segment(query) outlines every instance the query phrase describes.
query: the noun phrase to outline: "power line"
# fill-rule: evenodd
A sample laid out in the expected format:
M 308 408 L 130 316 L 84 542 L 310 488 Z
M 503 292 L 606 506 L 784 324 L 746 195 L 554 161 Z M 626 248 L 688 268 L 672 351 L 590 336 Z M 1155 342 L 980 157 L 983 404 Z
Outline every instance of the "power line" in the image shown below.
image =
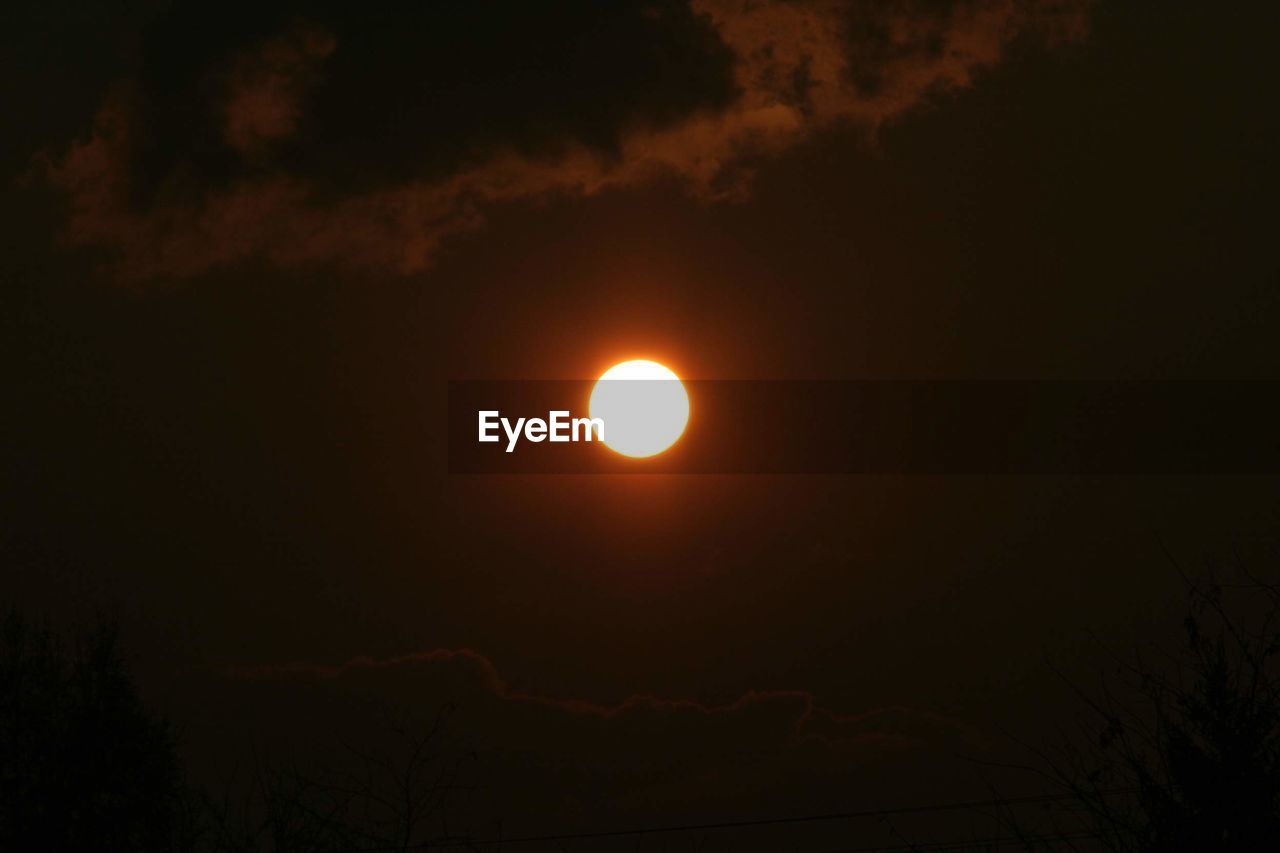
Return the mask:
M 393 853 L 400 851 L 429 849 L 485 848 L 538 843 L 598 840 L 672 833 L 741 829 L 877 817 L 892 817 L 934 812 L 970 810 L 990 807 L 1043 804 L 1076 799 L 1075 794 L 1041 795 L 999 799 L 964 801 L 929 805 L 743 820 L 671 825 L 571 833 L 520 836 L 482 840 L 451 839 L 407 845 L 350 848 L 336 853 Z M 919 845 L 902 847 L 866 848 L 866 852 L 920 849 L 930 849 Z M 1103 796 L 1127 794 L 1133 790 L 1102 791 Z M 1000 839 L 970 841 L 965 844 L 1000 842 Z
M 899 853 L 899 851 L 945 851 L 971 849 L 980 846 L 994 845 L 994 850 L 1006 845 L 1023 845 L 1029 842 L 1066 841 L 1095 839 L 1102 837 L 1103 833 L 1094 831 L 1086 832 L 1082 831 L 1073 833 L 1033 834 L 1014 836 L 975 838 L 962 841 L 908 843 L 886 846 L 849 848 L 827 851 L 827 853 Z

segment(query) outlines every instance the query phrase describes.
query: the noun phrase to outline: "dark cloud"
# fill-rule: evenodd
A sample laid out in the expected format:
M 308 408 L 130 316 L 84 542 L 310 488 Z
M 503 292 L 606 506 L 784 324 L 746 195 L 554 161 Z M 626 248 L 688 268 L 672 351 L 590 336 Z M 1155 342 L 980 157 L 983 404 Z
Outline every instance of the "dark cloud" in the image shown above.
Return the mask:
M 304 4 L 295 9 L 179 7 L 156 21 L 147 31 L 136 74 L 128 87 L 129 107 L 144 130 L 133 167 L 140 171 L 146 201 L 184 170 L 201 179 L 252 179 L 256 172 L 229 149 L 224 117 L 229 100 L 289 98 L 294 108 L 306 107 L 291 123 L 291 133 L 275 136 L 270 170 L 302 179 L 328 195 L 367 192 L 447 176 L 465 163 L 505 150 L 529 156 L 554 155 L 568 139 L 605 152 L 615 148 L 620 134 L 632 124 L 660 125 L 681 119 L 693 110 L 725 103 L 731 98 L 730 58 L 707 23 L 696 18 L 682 1 L 520 4 L 502 8 L 488 3 L 396 3 L 370 8 L 341 3 Z M 325 48 L 308 52 L 307 40 Z
M 220 108 L 224 118 L 223 137 L 227 145 L 247 160 L 256 156 L 265 156 L 273 144 L 296 135 L 302 116 L 302 101 L 317 81 L 319 69 L 332 53 L 336 44 L 327 31 L 299 26 L 278 38 L 269 40 L 238 58 L 230 67 L 224 87 L 225 104 Z
M 426 268 L 446 237 L 481 225 L 487 207 L 504 202 L 591 194 L 672 177 L 705 200 L 742 198 L 749 190 L 752 168 L 833 124 L 853 124 L 873 129 L 936 96 L 972 85 L 975 75 L 999 62 L 1011 42 L 1028 37 L 1050 43 L 1082 37 L 1090 0 L 1041 0 L 1024 3 L 965 0 L 947 4 L 694 0 L 684 3 L 569 3 L 552 11 L 526 4 L 495 18 L 487 4 L 433 4 L 368 12 L 350 4 L 267 16 L 177 11 L 155 22 L 145 38 L 138 70 L 101 108 L 91 135 L 51 163 L 48 176 L 70 199 L 72 243 L 108 247 L 126 277 L 181 276 L 255 257 L 286 267 L 322 264 L 412 272 Z

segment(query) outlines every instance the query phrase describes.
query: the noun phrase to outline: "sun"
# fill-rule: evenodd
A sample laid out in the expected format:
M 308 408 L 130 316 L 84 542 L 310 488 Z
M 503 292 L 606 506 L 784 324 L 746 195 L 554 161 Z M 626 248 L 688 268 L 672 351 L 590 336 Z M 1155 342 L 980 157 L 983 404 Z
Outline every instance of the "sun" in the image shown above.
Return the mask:
M 634 458 L 651 457 L 668 449 L 682 436 L 688 422 L 690 409 L 687 391 L 678 376 L 666 366 L 650 360 L 629 360 L 612 366 L 594 383 L 589 402 L 589 415 L 604 421 L 603 443 L 617 453 Z

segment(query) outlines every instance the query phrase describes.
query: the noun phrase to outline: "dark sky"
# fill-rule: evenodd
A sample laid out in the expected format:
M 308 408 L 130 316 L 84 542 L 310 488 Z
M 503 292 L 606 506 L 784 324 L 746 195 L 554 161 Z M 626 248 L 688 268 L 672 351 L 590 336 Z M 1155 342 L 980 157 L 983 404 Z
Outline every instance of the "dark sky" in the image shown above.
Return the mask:
M 1280 489 L 1273 477 L 449 477 L 443 444 L 447 379 L 587 378 L 641 350 L 698 379 L 1280 378 L 1274 93 L 1276 12 L 1268 4 L 1028 3 L 649 2 L 318 4 L 20 4 L 4 12 L 0 327 L 6 369 L 3 600 L 63 621 L 103 612 L 120 621 L 146 695 L 178 722 L 195 765 L 206 767 L 224 739 L 277 743 L 283 729 L 358 727 L 335 694 L 426 710 L 453 701 L 506 827 L 553 830 L 913 803 L 971 794 L 981 786 L 969 755 L 1009 755 L 1008 735 L 1041 738 L 1069 717 L 1068 695 L 1047 662 L 1086 678 L 1101 660 L 1089 637 L 1120 646 L 1162 638 L 1177 615 L 1179 572 L 1272 555 Z

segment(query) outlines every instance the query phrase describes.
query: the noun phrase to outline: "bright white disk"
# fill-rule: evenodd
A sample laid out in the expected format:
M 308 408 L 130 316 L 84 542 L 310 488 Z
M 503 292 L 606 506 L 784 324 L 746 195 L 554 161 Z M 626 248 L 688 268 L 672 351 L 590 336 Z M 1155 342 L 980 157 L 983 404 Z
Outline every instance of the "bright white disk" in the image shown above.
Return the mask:
M 623 455 L 639 458 L 653 456 L 667 449 L 679 439 L 687 425 L 689 414 L 689 401 L 685 387 L 673 371 L 658 363 L 646 360 L 632 360 L 615 365 L 605 372 L 594 385 L 589 402 L 589 417 L 601 419 L 604 423 L 603 440 L 606 446 Z

